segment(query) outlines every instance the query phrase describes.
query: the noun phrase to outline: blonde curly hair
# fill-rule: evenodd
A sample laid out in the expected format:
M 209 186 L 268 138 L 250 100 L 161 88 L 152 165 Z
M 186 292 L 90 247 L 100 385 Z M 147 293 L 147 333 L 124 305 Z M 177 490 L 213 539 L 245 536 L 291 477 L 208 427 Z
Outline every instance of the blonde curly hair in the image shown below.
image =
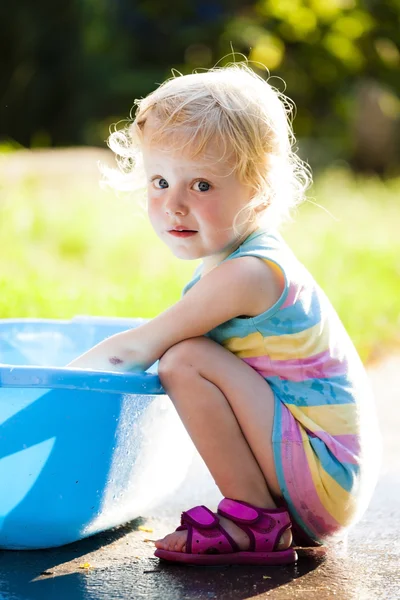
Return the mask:
M 143 186 L 141 151 L 144 125 L 151 115 L 158 127 L 152 129 L 151 143 L 174 151 L 185 152 L 192 160 L 205 153 L 209 143 L 217 141 L 222 149 L 221 159 L 229 155 L 233 160 L 233 169 L 240 181 L 254 189 L 254 194 L 249 204 L 242 210 L 244 219 L 250 224 L 262 220 L 276 227 L 289 217 L 291 209 L 304 200 L 306 190 L 311 182 L 310 168 L 297 155 L 294 146 L 295 140 L 292 129 L 293 103 L 256 73 L 245 63 L 235 63 L 222 67 L 217 67 L 208 71 L 186 75 L 174 75 L 146 97 L 135 101 L 136 114 L 123 129 L 112 132 L 108 140 L 109 147 L 116 153 L 119 171 L 107 169 L 104 174 L 108 184 L 118 189 L 133 190 Z

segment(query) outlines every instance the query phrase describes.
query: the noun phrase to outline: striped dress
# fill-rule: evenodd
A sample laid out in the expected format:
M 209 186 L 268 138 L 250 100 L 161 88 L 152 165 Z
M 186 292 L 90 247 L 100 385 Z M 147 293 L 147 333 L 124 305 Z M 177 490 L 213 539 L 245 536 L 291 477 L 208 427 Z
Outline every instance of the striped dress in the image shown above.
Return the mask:
M 226 260 L 247 256 L 254 256 L 266 261 L 274 268 L 279 268 L 284 275 L 285 288 L 278 302 L 265 312 L 255 317 L 238 317 L 225 322 L 206 334 L 247 363 L 266 379 L 273 391 L 275 400 L 275 411 L 272 440 L 276 470 L 284 501 L 298 530 L 307 541 L 319 544 L 333 537 L 340 537 L 365 511 L 375 486 L 380 462 L 380 437 L 370 385 L 364 369 L 352 343 L 335 311 L 324 293 L 279 235 L 259 228 L 245 240 Z M 201 266 L 184 289 L 183 294 L 201 278 Z

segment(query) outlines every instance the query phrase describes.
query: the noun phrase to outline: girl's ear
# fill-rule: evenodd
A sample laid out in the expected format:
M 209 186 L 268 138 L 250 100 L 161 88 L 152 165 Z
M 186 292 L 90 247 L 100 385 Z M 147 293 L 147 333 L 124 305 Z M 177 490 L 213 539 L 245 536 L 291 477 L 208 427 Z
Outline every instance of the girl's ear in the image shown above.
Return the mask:
M 260 204 L 256 205 L 254 209 L 256 213 L 259 213 L 264 211 L 269 207 L 270 203 L 270 201 L 265 199 Z

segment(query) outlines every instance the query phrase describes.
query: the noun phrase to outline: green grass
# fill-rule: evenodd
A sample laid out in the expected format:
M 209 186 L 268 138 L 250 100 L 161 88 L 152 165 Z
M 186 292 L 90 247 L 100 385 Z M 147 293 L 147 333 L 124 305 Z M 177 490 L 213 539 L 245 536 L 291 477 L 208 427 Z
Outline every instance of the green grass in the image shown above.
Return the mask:
M 73 171 L 56 177 L 48 175 L 45 168 L 10 178 L 3 177 L 4 186 L 0 190 L 0 317 L 5 318 L 26 317 L 69 318 L 77 314 L 153 317 L 178 299 L 184 283 L 191 277 L 195 264 L 174 258 L 153 233 L 143 212 L 135 200 L 100 190 L 96 183 Z M 332 213 L 333 217 L 324 210 L 310 203 L 302 205 L 294 222 L 284 228 L 283 234 L 329 296 L 365 361 L 379 357 L 400 342 L 399 292 L 400 270 L 400 235 L 399 180 L 385 184 L 374 178 L 365 179 L 355 178 L 345 171 L 331 171 L 318 179 L 311 194 L 313 199 Z M 3 171 L 7 172 L 7 164 L 3 162 Z

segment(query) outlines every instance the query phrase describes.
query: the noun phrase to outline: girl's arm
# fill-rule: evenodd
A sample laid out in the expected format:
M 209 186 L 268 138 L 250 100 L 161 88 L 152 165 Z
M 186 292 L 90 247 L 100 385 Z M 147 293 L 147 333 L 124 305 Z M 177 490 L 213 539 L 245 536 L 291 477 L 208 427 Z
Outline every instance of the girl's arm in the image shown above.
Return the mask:
M 69 367 L 111 371 L 122 371 L 145 370 L 164 354 L 169 348 L 183 340 L 203 335 L 218 325 L 234 317 L 242 315 L 254 316 L 265 311 L 279 299 L 284 287 L 283 276 L 265 262 L 255 257 L 241 257 L 221 264 L 202 278 L 174 305 L 150 321 L 134 329 L 117 334 L 103 341 L 70 363 Z

